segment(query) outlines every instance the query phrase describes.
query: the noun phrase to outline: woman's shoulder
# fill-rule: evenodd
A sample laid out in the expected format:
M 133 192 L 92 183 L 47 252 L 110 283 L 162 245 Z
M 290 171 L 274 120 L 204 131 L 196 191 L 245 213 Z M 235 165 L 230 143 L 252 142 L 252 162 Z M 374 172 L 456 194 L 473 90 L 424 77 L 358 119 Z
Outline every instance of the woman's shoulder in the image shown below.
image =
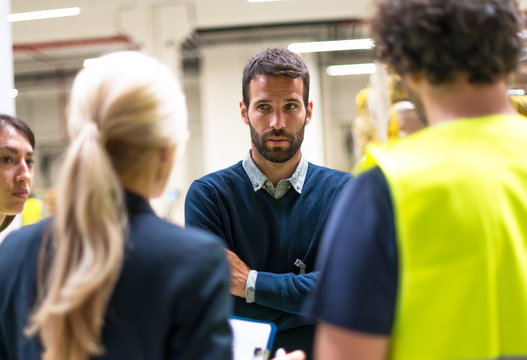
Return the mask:
M 156 222 L 156 227 L 144 228 L 139 223 L 131 223 L 129 236 L 127 240 L 122 277 L 124 284 L 126 279 L 134 279 L 133 283 L 150 284 L 147 286 L 158 289 L 161 293 L 182 291 L 186 289 L 190 291 L 201 291 L 201 286 L 210 283 L 219 284 L 228 283 L 229 273 L 229 266 L 220 240 L 213 235 L 199 229 L 186 229 L 163 220 Z M 164 285 L 153 286 L 160 283 Z
M 4 289 L 3 284 L 5 279 L 9 284 L 16 278 L 20 277 L 24 278 L 33 276 L 35 272 L 39 252 L 43 235 L 46 231 L 49 221 L 45 220 L 38 223 L 22 227 L 9 233 L 0 245 L 0 288 Z
M 195 259 L 206 257 L 224 257 L 224 253 L 222 248 L 223 244 L 222 240 L 215 235 L 202 229 L 194 228 L 184 228 L 172 222 L 153 216 L 148 219 L 142 218 L 132 218 L 130 225 L 129 241 L 132 248 L 140 249 L 145 256 L 149 254 L 159 259 L 172 258 L 188 258 L 188 254 L 192 254 Z
M 50 224 L 50 219 L 46 219 L 34 224 L 25 226 L 18 229 L 16 229 L 7 234 L 3 242 L 0 243 L 0 255 L 9 258 L 16 254 L 21 256 L 25 256 L 26 252 L 39 249 L 42 237 L 46 230 Z

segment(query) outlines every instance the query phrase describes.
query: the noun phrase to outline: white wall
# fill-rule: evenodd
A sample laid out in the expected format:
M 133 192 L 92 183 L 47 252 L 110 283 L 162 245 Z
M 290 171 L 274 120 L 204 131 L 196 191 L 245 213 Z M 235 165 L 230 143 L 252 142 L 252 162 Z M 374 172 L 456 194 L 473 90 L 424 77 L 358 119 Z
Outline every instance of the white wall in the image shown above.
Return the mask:
M 241 121 L 238 103 L 241 99 L 241 72 L 246 61 L 253 54 L 253 49 L 241 45 L 217 46 L 210 46 L 202 50 L 202 59 L 200 83 L 202 114 L 201 126 L 203 153 L 203 170 L 205 174 L 231 165 L 242 158 L 250 146 L 249 128 Z
M 12 91 L 14 87 L 13 74 L 11 25 L 5 20 L 0 22 L 0 112 L 15 115 L 15 103 L 12 95 Z M 10 0 L 0 1 L 0 19 L 6 19 L 8 14 L 10 13 Z M 17 216 L 11 225 L 0 234 L 0 244 L 8 233 L 12 230 L 20 226 L 20 216 Z
M 0 112 L 6 113 L 14 115 L 15 113 L 15 105 L 12 96 L 12 90 L 14 86 L 13 74 L 11 24 L 4 20 L 0 22 Z M 0 1 L 0 19 L 6 19 L 8 14 L 10 13 L 10 0 Z
M 351 135 L 352 125 L 357 113 L 356 96 L 369 82 L 369 75 L 360 75 L 331 77 L 323 72 L 322 77 L 323 101 L 325 105 L 324 111 L 325 125 L 325 136 L 324 141 L 327 160 L 327 166 L 344 171 L 349 171 L 353 168 L 354 160 L 352 154 L 346 147 L 351 144 L 346 143 Z

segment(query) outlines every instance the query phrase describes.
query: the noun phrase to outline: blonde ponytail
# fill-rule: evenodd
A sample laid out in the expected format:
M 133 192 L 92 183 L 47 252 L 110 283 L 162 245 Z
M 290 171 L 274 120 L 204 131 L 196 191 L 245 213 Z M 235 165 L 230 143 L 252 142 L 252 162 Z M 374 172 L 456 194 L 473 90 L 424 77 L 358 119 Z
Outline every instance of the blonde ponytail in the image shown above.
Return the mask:
M 67 152 L 59 184 L 59 190 L 57 198 L 59 211 L 56 218 L 55 254 L 44 285 L 46 294 L 39 308 L 32 317 L 31 333 L 39 332 L 44 349 L 43 360 L 67 359 L 72 360 L 84 360 L 90 355 L 100 355 L 103 349 L 97 340 L 100 336 L 107 305 L 122 266 L 124 239 L 123 229 L 125 216 L 121 186 L 109 160 L 100 143 L 96 124 L 87 122 L 77 138 L 72 143 Z
M 38 334 L 44 349 L 43 360 L 83 360 L 104 353 L 101 335 L 107 307 L 122 268 L 126 230 L 126 213 L 120 176 L 141 171 L 142 155 L 161 146 L 179 144 L 186 138 L 186 116 L 184 99 L 177 82 L 167 67 L 150 57 L 136 52 L 123 52 L 103 56 L 95 67 L 81 71 L 75 80 L 71 95 L 68 128 L 72 141 L 67 151 L 58 187 L 57 214 L 51 232 L 50 243 L 43 242 L 39 266 L 44 274 L 39 289 L 39 301 L 26 330 L 29 335 Z

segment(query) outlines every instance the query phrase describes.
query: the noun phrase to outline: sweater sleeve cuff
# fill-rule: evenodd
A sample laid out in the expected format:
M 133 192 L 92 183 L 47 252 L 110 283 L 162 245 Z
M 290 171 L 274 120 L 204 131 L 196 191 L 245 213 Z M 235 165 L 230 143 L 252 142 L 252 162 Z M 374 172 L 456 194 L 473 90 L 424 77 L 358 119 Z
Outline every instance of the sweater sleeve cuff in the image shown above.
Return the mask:
M 248 275 L 246 285 L 246 302 L 249 303 L 253 303 L 255 300 L 255 288 L 256 280 L 258 273 L 257 271 L 253 270 L 251 270 Z

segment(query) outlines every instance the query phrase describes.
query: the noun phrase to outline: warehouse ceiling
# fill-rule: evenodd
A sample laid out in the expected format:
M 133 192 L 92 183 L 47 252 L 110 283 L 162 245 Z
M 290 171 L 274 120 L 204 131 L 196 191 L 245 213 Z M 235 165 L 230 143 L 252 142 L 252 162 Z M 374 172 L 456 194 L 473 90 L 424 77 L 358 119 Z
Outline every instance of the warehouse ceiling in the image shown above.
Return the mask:
M 363 37 L 368 19 L 373 9 L 373 0 L 287 0 L 257 3 L 251 3 L 246 0 L 11 0 L 11 13 L 16 13 L 78 6 L 82 11 L 80 15 L 73 17 L 12 23 L 12 31 L 14 48 L 15 78 L 17 83 L 41 81 L 58 76 L 70 76 L 80 68 L 83 60 L 110 51 L 125 49 L 141 49 L 158 35 L 154 33 L 143 39 L 139 34 L 147 34 L 156 27 L 164 9 L 177 8 L 179 17 L 173 19 L 174 27 L 178 29 L 179 35 L 174 41 L 182 50 L 183 59 L 193 59 L 200 47 L 211 43 L 252 41 L 264 38 L 278 40 L 282 37 L 290 37 L 321 40 Z M 138 13 L 148 14 L 141 19 L 129 15 Z M 520 6 L 527 9 L 527 0 L 520 0 Z M 331 56 L 346 56 L 346 54 L 335 54 Z
M 189 14 L 196 28 L 227 27 L 253 24 L 280 23 L 303 21 L 321 20 L 346 17 L 360 18 L 369 16 L 371 9 L 372 0 L 326 0 L 322 2 L 318 0 L 287 0 L 256 3 L 251 3 L 245 0 L 11 0 L 11 12 L 21 12 L 77 6 L 82 8 L 84 14 L 106 11 L 112 12 L 121 9 L 144 6 L 156 6 L 179 5 L 188 7 Z M 86 31 L 90 31 L 90 27 L 86 27 Z
M 180 16 L 174 19 L 174 27 L 180 34 L 176 41 L 182 48 L 182 58 L 193 60 L 196 48 L 211 43 L 252 41 L 257 38 L 278 39 L 284 36 L 313 39 L 347 38 L 356 36 L 357 25 L 366 18 L 371 7 L 371 0 L 326 0 L 322 3 L 318 0 L 287 0 L 258 3 L 251 3 L 244 0 L 11 0 L 11 13 L 15 13 L 71 7 L 76 6 L 82 9 L 80 16 L 12 23 L 12 30 L 14 50 L 15 80 L 18 86 L 26 84 L 30 86 L 60 77 L 71 77 L 82 65 L 82 60 L 111 51 L 125 49 L 140 49 L 149 41 L 156 37 L 155 33 L 145 40 L 140 34 L 146 34 L 158 24 L 159 18 L 166 9 L 175 8 Z M 137 20 L 137 13 L 149 14 Z

